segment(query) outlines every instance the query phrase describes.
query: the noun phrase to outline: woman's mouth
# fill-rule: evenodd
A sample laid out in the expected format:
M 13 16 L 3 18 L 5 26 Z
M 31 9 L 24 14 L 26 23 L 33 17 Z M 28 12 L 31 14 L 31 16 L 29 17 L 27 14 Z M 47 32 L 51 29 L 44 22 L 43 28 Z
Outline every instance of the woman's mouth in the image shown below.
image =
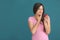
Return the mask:
M 39 17 L 41 16 L 40 14 Z

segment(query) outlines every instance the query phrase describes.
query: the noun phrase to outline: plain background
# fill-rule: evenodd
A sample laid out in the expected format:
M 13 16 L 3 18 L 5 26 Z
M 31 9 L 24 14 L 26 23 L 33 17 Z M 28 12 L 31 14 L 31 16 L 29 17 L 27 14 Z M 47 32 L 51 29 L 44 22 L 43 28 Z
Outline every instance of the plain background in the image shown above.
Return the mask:
M 39 2 L 43 3 L 45 7 L 45 13 L 46 13 L 50 16 L 51 20 L 51 34 L 49 35 L 49 39 L 52 40 L 60 40 L 60 30 L 59 32 L 60 28 L 60 0 L 0 0 L 0 40 L 31 40 L 31 36 L 32 36 L 29 29 L 28 24 L 28 18 L 29 16 L 33 16 L 33 7 L 34 3 Z

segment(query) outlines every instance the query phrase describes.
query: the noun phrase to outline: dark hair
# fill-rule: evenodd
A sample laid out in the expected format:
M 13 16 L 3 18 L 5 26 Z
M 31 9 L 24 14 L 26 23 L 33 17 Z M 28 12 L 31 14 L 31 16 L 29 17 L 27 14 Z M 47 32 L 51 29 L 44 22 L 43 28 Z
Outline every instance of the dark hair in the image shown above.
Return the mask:
M 43 27 L 44 25 L 44 11 L 45 13 L 44 9 L 44 5 L 42 3 L 38 2 L 39 3 L 35 3 L 33 7 L 33 11 L 35 15 L 37 11 L 40 6 L 43 6 L 43 12 L 41 20 L 43 23 Z M 44 26 L 44 30 L 45 32 L 45 28 Z

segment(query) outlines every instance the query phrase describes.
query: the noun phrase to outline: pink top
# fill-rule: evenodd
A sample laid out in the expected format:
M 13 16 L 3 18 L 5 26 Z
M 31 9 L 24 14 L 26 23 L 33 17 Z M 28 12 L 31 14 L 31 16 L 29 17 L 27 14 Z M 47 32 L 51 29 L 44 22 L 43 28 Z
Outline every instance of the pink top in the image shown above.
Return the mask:
M 32 40 L 49 40 L 48 37 L 48 36 L 44 31 L 44 27 L 42 21 L 39 25 L 39 27 L 37 29 L 36 33 L 32 35 Z M 28 18 L 28 21 L 33 22 L 31 23 L 36 24 L 37 21 L 36 20 L 34 17 L 35 16 L 32 16 Z

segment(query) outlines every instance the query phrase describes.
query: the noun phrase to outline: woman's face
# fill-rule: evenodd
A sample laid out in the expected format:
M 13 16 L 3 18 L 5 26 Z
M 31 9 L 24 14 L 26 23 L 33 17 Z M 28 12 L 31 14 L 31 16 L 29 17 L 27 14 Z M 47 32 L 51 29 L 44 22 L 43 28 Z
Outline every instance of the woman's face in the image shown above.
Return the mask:
M 43 6 L 41 5 L 38 9 L 36 13 L 37 17 L 38 16 L 43 14 Z

